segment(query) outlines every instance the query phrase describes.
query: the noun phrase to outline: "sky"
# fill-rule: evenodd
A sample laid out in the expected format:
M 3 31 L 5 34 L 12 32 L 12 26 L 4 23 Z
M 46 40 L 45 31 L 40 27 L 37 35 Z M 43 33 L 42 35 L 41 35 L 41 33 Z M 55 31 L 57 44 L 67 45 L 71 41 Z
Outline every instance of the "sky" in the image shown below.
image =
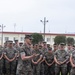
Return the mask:
M 3 28 L 3 31 L 23 32 L 42 32 L 42 34 L 44 30 L 44 26 L 42 22 L 39 21 L 42 20 L 43 22 L 45 16 L 47 21 L 48 19 L 48 22 L 46 24 L 46 33 L 75 33 L 75 0 L 0 0 L 0 25 L 4 24 L 2 25 L 6 26 Z

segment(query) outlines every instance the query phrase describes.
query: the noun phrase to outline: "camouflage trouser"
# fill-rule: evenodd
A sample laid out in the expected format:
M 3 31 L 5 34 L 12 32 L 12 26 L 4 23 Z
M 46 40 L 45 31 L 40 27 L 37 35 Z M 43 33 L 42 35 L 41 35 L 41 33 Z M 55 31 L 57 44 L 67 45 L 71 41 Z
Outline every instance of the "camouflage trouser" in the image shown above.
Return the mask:
M 2 71 L 3 69 L 3 75 L 7 74 L 6 73 L 6 67 L 5 63 L 6 63 L 5 59 L 3 57 L 3 66 Z
M 71 68 L 71 70 L 70 75 L 75 75 L 75 68 Z
M 6 63 L 6 74 L 4 75 L 16 75 L 16 69 L 15 71 L 16 67 L 16 64 L 12 62 L 10 63 Z
M 45 75 L 55 75 L 54 66 L 55 65 L 50 66 L 50 67 L 47 65 L 45 65 Z
M 7 75 L 16 75 L 14 74 L 4 74 Z
M 33 65 L 33 75 L 40 75 L 40 64 L 36 64 L 38 65 Z
M 31 71 L 17 71 L 16 75 L 33 75 L 33 72 Z
M 0 68 L 0 75 L 4 74 L 3 73 L 1 65 Z
M 61 67 L 55 66 L 55 75 L 60 75 L 60 71 L 61 73 L 61 75 L 66 75 L 67 71 L 67 67 Z
M 12 70 L 11 73 L 9 69 L 6 69 L 6 75 L 16 75 L 15 70 Z
M 17 68 L 16 75 L 33 75 L 33 72 L 31 66 L 30 69 L 28 69 L 23 66 L 21 67 L 23 68 Z
M 3 62 L 4 61 L 0 60 L 0 75 L 4 74 L 3 73 Z
M 31 71 L 25 71 L 25 74 L 23 75 L 33 75 L 33 72 Z
M 70 75 L 71 68 L 71 64 L 69 62 L 67 65 L 67 74 L 65 75 Z
M 45 75 L 44 71 L 45 73 L 45 67 L 44 63 L 41 63 L 41 67 L 40 68 L 41 70 L 40 75 Z

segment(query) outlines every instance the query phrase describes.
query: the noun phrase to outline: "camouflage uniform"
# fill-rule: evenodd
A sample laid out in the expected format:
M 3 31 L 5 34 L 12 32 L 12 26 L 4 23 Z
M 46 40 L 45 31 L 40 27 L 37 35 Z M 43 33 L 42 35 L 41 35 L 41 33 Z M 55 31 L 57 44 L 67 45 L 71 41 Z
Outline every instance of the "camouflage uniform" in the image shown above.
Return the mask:
M 16 65 L 15 74 L 16 72 L 18 63 L 19 53 L 21 49 L 18 45 L 14 45 L 14 49 L 15 47 L 18 53 L 18 57 L 16 59 Z
M 63 62 L 65 59 L 67 61 L 69 58 L 68 53 L 64 50 L 58 50 L 55 52 L 55 56 L 58 62 Z M 59 65 L 55 63 L 55 75 L 59 75 L 61 71 L 61 75 L 66 75 L 67 71 L 67 64 L 65 63 L 61 65 Z
M 5 64 L 6 66 L 6 75 L 15 75 L 16 63 L 16 58 L 14 61 L 10 62 L 9 62 L 7 59 Z M 11 59 L 14 57 L 17 52 L 17 50 L 16 49 L 12 47 L 12 48 L 7 47 L 5 50 L 5 53 L 8 58 Z
M 67 75 L 70 75 L 71 67 L 70 61 L 67 65 Z M 70 58 L 70 54 L 71 54 L 73 50 L 67 50 L 67 51 L 69 55 Z M 69 58 L 68 62 L 70 60 Z
M 33 64 L 33 74 L 36 75 L 40 75 L 40 63 L 36 64 L 37 65 Z M 35 53 L 40 55 L 38 56 L 33 58 L 33 61 L 36 62 L 38 62 L 36 61 L 40 58 L 41 54 L 41 51 L 38 49 L 34 50 L 31 52 L 34 54 Z
M 22 56 L 20 56 L 18 62 L 17 70 L 16 75 L 33 75 L 33 73 L 31 63 L 31 59 L 26 60 L 22 60 L 21 57 Z M 30 47 L 29 47 L 25 44 L 24 44 L 21 49 L 20 54 L 20 55 L 24 54 L 27 56 L 31 56 L 31 51 Z
M 74 50 L 71 54 L 74 65 L 75 65 L 75 52 Z M 73 68 L 72 66 L 71 70 L 70 75 L 75 75 L 75 67 Z
M 45 71 L 45 75 L 55 75 L 54 72 L 54 64 L 50 66 L 46 65 L 45 68 L 46 66 Z M 45 55 L 45 59 L 50 65 L 54 60 L 54 54 L 52 53 L 46 52 Z
M 6 64 L 5 66 L 6 61 L 4 57 L 3 58 L 3 74 L 5 75 L 6 73 Z M 7 47 L 6 46 L 2 48 L 3 54 L 5 51 L 5 50 Z
M 42 62 L 41 65 L 41 75 L 45 75 L 45 64 L 46 66 L 45 62 Z M 43 48 L 41 51 L 44 59 L 45 56 L 44 55 L 46 51 L 47 53 L 48 49 L 47 48 Z
M 20 47 L 16 45 L 14 45 L 14 48 L 16 48 L 16 50 L 20 51 Z
M 54 71 L 54 75 L 55 75 L 55 61 L 53 64 Z M 52 50 L 52 51 L 54 55 L 56 51 Z
M 3 57 L 0 61 L 0 75 L 4 74 L 3 73 Z M 3 52 L 1 47 L 0 49 L 0 57 L 1 57 Z

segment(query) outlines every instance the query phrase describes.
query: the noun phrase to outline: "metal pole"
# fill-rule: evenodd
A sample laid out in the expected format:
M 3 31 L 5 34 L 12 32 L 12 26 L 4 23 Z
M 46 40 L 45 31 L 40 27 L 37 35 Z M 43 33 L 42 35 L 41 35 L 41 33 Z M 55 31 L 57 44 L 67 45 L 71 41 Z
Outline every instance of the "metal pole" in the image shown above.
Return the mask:
M 45 16 L 44 18 L 44 21 L 40 20 L 44 25 L 44 42 L 45 40 L 45 32 L 46 22 L 48 22 L 48 19 L 47 21 Z
M 14 33 L 16 29 L 15 30 L 16 26 L 16 22 L 14 25 Z
M 2 24 L 3 25 L 0 25 L 2 31 L 0 32 L 2 33 L 1 36 L 1 44 L 3 47 L 3 28 L 6 27 Z
M 2 25 L 2 47 L 3 45 L 3 23 Z
M 46 18 L 44 16 L 44 42 L 45 40 L 45 24 L 46 20 L 45 22 Z

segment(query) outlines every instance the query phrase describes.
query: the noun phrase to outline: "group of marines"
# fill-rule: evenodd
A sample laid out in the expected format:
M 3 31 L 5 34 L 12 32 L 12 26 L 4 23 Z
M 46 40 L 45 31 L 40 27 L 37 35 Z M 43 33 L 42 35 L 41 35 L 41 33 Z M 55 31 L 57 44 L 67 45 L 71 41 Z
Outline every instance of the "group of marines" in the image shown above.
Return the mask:
M 46 44 L 46 42 L 44 42 L 36 44 L 32 44 L 32 41 L 33 39 L 31 35 L 26 35 L 24 39 L 24 43 L 21 47 L 20 45 L 19 47 L 18 40 L 15 40 L 15 45 L 13 45 L 13 41 L 9 40 L 5 42 L 4 47 L 0 47 L 0 75 L 75 75 L 75 46 L 71 44 L 69 44 L 65 46 L 65 44 L 63 43 L 58 44 L 60 45 L 54 44 L 52 48 L 49 44 Z M 67 47 L 66 49 L 64 48 Z

